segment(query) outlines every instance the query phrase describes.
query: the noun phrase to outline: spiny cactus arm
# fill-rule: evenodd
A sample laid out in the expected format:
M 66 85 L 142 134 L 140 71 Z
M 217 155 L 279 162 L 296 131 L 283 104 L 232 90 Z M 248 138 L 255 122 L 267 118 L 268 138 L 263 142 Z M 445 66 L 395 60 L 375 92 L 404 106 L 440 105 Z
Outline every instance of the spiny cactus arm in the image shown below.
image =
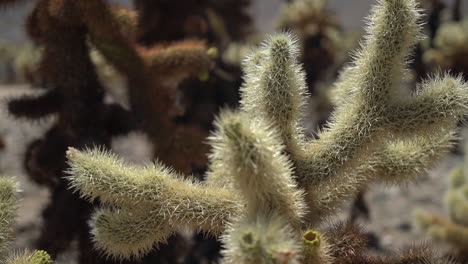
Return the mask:
M 88 28 L 90 39 L 93 44 L 109 62 L 115 66 L 118 71 L 129 76 L 127 77 L 137 76 L 141 77 L 146 72 L 143 60 L 138 54 L 133 43 L 122 34 L 119 27 L 118 17 L 114 16 L 112 11 L 113 9 L 101 0 L 89 1 L 91 0 L 83 0 L 75 3 L 77 10 L 81 14 L 83 22 Z
M 225 177 L 231 177 L 235 187 L 246 200 L 248 215 L 254 215 L 262 212 L 266 214 L 273 210 L 278 212 L 294 226 L 300 226 L 306 208 L 303 198 L 303 192 L 299 190 L 293 178 L 293 170 L 291 162 L 283 153 L 284 147 L 275 128 L 263 123 L 259 120 L 253 121 L 246 115 L 229 111 L 223 111 L 215 122 L 216 132 L 210 139 L 211 144 L 216 150 L 213 159 L 223 165 L 220 169 L 225 172 Z
M 137 47 L 133 40 L 127 38 L 117 30 L 120 28 L 121 20 L 133 16 L 127 11 L 109 7 L 101 1 L 83 1 L 83 4 L 77 4 L 81 9 L 93 43 L 108 60 L 121 72 L 132 77 L 133 75 L 138 76 L 143 73 L 149 71 L 157 74 L 160 79 L 180 80 L 192 74 L 207 71 L 211 67 L 214 54 L 213 50 L 209 50 L 203 42 L 197 41 L 183 41 L 175 43 L 165 48 L 159 46 L 155 46 L 150 48 Z
M 232 216 L 242 212 L 243 204 L 242 200 L 230 191 L 222 188 L 212 188 L 200 183 L 193 183 L 188 180 L 184 180 L 171 171 L 160 164 L 156 164 L 151 167 L 141 168 L 127 164 L 113 155 L 98 149 L 81 152 L 75 149 L 70 149 L 67 153 L 70 166 L 69 177 L 72 187 L 80 192 L 82 196 L 92 200 L 99 198 L 104 203 L 119 206 L 145 208 L 149 210 L 162 210 L 158 212 L 165 217 L 167 223 L 179 220 L 189 225 L 199 225 L 204 231 L 217 230 L 221 229 L 216 225 L 224 226 Z
M 437 241 L 441 241 L 449 243 L 456 247 L 460 249 L 466 248 L 468 244 L 468 228 L 464 226 L 453 223 L 446 219 L 436 216 L 430 215 L 422 211 L 416 211 L 416 221 L 419 227 L 429 235 L 433 239 Z
M 303 242 L 302 263 L 313 264 L 327 264 L 334 263 L 333 260 L 334 260 L 330 254 L 330 249 L 324 236 L 318 232 L 313 230 L 308 230 L 303 234 L 302 238 Z
M 368 242 L 367 237 L 363 231 L 360 227 L 350 222 L 339 222 L 334 224 L 323 233 L 325 237 L 327 242 L 330 246 L 328 250 L 328 255 L 332 257 L 335 263 L 348 263 L 349 260 L 365 254 L 366 249 L 368 248 Z
M 30 259 L 30 263 L 33 264 L 52 264 L 54 263 L 48 253 L 42 250 L 36 250 L 32 255 Z
M 173 43 L 167 47 L 155 46 L 148 48 L 140 48 L 139 53 L 144 59 L 149 68 L 151 73 L 163 80 L 170 80 L 175 82 L 179 82 L 191 75 L 203 72 L 207 72 L 213 64 L 213 59 L 217 57 L 217 52 L 215 48 L 211 48 L 209 49 L 203 41 L 189 40 L 191 41 L 182 41 Z
M 450 190 L 447 194 L 445 198 L 445 208 L 448 210 L 450 218 L 454 223 L 462 225 L 468 227 L 468 186 L 464 186 L 454 190 Z
M 468 109 L 468 86 L 463 80 L 461 76 L 456 77 L 446 76 L 437 76 L 423 82 L 414 96 L 411 97 L 406 101 L 390 106 L 387 112 L 389 128 L 394 132 L 402 132 L 407 134 L 418 133 L 424 134 L 426 130 L 432 127 L 449 126 L 464 118 Z
M 165 243 L 167 238 L 176 231 L 173 225 L 165 219 L 162 215 L 146 210 L 139 208 L 135 210 L 126 209 L 122 210 L 117 209 L 103 208 L 95 212 L 90 222 L 92 229 L 92 234 L 95 247 L 111 258 L 123 260 L 122 259 L 140 258 L 157 246 L 161 243 Z
M 349 166 L 353 168 L 352 170 L 345 168 L 339 172 L 341 175 L 315 185 L 308 186 L 306 190 L 308 204 L 310 207 L 310 215 L 313 216 L 311 225 L 319 222 L 344 201 L 350 198 L 361 189 L 365 186 L 374 181 L 381 180 L 392 183 L 398 183 L 412 179 L 418 176 L 450 150 L 457 137 L 453 131 L 444 129 L 437 131 L 433 131 L 431 135 L 416 136 L 412 138 L 400 139 L 388 141 L 375 152 L 369 152 L 371 157 L 364 163 L 357 158 L 348 162 Z
M 38 119 L 57 112 L 62 108 L 63 99 L 56 90 L 52 90 L 38 96 L 25 95 L 19 98 L 14 99 L 8 102 L 8 112 L 18 118 Z
M 241 88 L 241 109 L 253 119 L 263 119 L 272 123 L 279 132 L 282 139 L 288 151 L 293 157 L 299 150 L 302 138 L 301 130 L 298 123 L 302 113 L 302 110 L 305 100 L 304 96 L 306 92 L 305 77 L 301 67 L 298 63 L 297 59 L 299 51 L 296 42 L 298 40 L 287 34 L 276 34 L 266 41 L 264 46 L 253 52 L 245 62 L 246 80 L 245 84 Z
M 360 52 L 357 56 L 352 75 L 358 77 L 355 81 L 356 89 L 350 103 L 337 108 L 331 122 L 327 128 L 319 134 L 319 139 L 311 142 L 306 148 L 307 158 L 301 166 L 299 174 L 302 181 L 313 183 L 325 180 L 336 174 L 347 161 L 368 144 L 378 128 L 385 124 L 385 112 L 392 97 L 396 92 L 396 88 L 402 77 L 402 68 L 410 47 L 417 41 L 420 34 L 420 27 L 418 23 L 419 14 L 414 0 L 381 0 L 373 9 L 370 19 L 370 24 L 367 30 L 368 34 Z
M 17 203 L 17 195 L 16 184 L 14 180 L 10 178 L 6 178 L 2 177 L 0 180 L 0 259 L 7 249 L 11 240 L 11 235 L 15 218 L 15 214 Z
M 47 252 L 40 250 L 36 250 L 38 251 L 31 252 L 27 251 L 20 253 L 14 254 L 10 256 L 5 260 L 4 264 L 53 264 L 54 262 L 51 258 L 49 254 Z
M 299 263 L 301 251 L 301 246 L 294 230 L 290 226 L 287 221 L 277 214 L 265 215 L 260 214 L 251 218 L 247 217 L 238 220 L 228 228 L 226 233 L 221 237 L 225 247 L 222 252 L 224 258 L 222 264 L 235 264 L 239 263 L 248 264 L 265 264 L 276 263 L 295 264 Z
M 356 67 L 346 66 L 339 74 L 337 81 L 333 85 L 331 89 L 328 94 L 331 102 L 336 106 L 342 105 L 350 100 L 357 84 L 355 83 L 356 77 L 354 74 Z
M 145 61 L 140 55 L 137 47 L 133 40 L 127 38 L 121 33 L 108 5 L 101 0 L 84 0 L 75 2 L 78 9 L 82 15 L 89 32 L 90 40 L 111 65 L 127 79 L 129 99 L 132 111 L 145 129 L 149 134 L 154 142 L 158 142 L 156 153 L 164 162 L 173 166 L 180 172 L 190 172 L 191 163 L 200 163 L 200 155 L 191 155 L 200 153 L 205 150 L 199 140 L 202 133 L 199 128 L 185 126 L 181 127 L 176 125 L 171 118 L 171 112 L 174 108 L 174 91 L 170 89 L 153 75 Z M 191 144 L 189 152 L 186 151 L 187 146 L 177 144 L 182 138 Z

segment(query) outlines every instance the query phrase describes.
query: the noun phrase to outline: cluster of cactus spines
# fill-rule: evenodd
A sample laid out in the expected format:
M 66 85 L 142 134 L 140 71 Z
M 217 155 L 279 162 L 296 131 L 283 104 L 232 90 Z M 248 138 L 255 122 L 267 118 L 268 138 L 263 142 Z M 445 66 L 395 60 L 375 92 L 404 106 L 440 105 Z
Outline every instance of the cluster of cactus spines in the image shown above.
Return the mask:
M 11 237 L 13 230 L 13 226 L 15 222 L 16 210 L 17 202 L 18 198 L 15 183 L 12 179 L 3 177 L 0 180 L 0 256 L 3 256 L 6 252 L 9 246 L 9 242 L 11 241 Z
M 13 178 L 4 177 L 0 177 L 0 262 L 7 264 L 53 264 L 51 257 L 45 251 L 39 250 L 31 252 L 11 253 L 9 252 L 10 244 L 12 240 L 12 235 L 15 222 L 18 199 L 18 195 L 17 184 Z
M 223 112 L 220 116 L 215 125 L 217 131 L 211 138 L 211 143 L 215 150 L 212 154 L 212 163 L 220 163 L 224 165 L 220 168 L 226 178 L 231 178 L 233 187 L 240 191 L 241 196 L 246 200 L 246 214 L 253 216 L 260 212 L 267 214 L 273 209 L 296 227 L 300 226 L 306 207 L 303 200 L 303 192 L 297 188 L 297 183 L 293 177 L 293 165 L 288 157 L 284 152 L 285 148 L 280 137 L 275 128 L 261 123 L 265 121 L 252 119 L 242 113 Z M 281 42 L 281 35 L 276 39 L 272 39 L 272 43 Z
M 340 260 L 341 256 L 333 250 L 333 239 L 326 239 L 326 233 L 317 239 L 330 243 L 306 242 L 307 250 L 301 242 L 305 238 L 313 241 L 310 230 L 303 234 L 304 223 L 314 228 L 341 203 L 372 181 L 379 180 L 396 183 L 413 178 L 421 173 L 450 148 L 455 137 L 453 128 L 468 110 L 467 86 L 460 78 L 440 77 L 422 84 L 419 91 L 404 101 L 397 99 L 401 79 L 404 75 L 408 51 L 420 37 L 419 13 L 414 0 L 381 0 L 373 9 L 367 36 L 352 66 L 347 69 L 348 75 L 349 98 L 342 101 L 329 125 L 314 139 L 306 140 L 299 125 L 306 90 L 304 76 L 297 61 L 297 48 L 293 37 L 287 34 L 279 34 L 270 38 L 265 45 L 254 51 L 245 63 L 246 78 L 241 93 L 241 107 L 238 112 L 224 111 L 216 122 L 216 130 L 208 142 L 213 146 L 206 183 L 189 182 L 160 163 L 142 168 L 129 165 L 108 152 L 100 150 L 79 151 L 74 149 L 68 151 L 71 187 L 90 200 L 98 199 L 109 206 L 97 211 L 91 223 L 95 241 L 104 252 L 116 258 L 140 257 L 155 245 L 164 241 L 168 233 L 187 227 L 217 235 L 224 232 L 222 238 L 226 245 L 225 254 L 227 263 L 304 263 L 304 257 L 313 258 L 313 247 L 324 246 L 321 253 L 316 256 L 322 264 Z M 363 257 L 356 256 L 354 263 L 372 263 Z M 263 230 L 281 225 L 281 230 Z M 135 235 L 141 239 L 137 243 L 130 235 Z M 403 263 L 395 260 L 381 263 Z M 426 257 L 416 254 L 420 261 Z
M 3 262 L 1 263 L 8 264 L 51 264 L 55 263 L 53 261 L 47 252 L 41 250 L 37 250 L 37 251 L 30 252 L 26 251 L 27 252 L 13 254 L 10 256 Z
M 448 218 L 430 214 L 421 210 L 416 211 L 416 221 L 420 228 L 425 232 L 433 239 L 437 241 L 442 241 L 450 244 L 454 247 L 456 252 L 460 254 L 463 258 L 467 258 L 468 256 L 465 252 L 468 247 L 468 181 L 466 161 L 465 164 L 454 169 L 453 170 L 450 176 L 450 182 L 449 189 L 445 197 L 445 207 L 448 212 Z
M 300 242 L 297 238 L 298 234 L 295 230 L 291 228 L 287 221 L 280 216 L 273 213 L 266 215 L 263 212 L 256 215 L 245 216 L 231 224 L 227 230 L 221 238 L 224 244 L 223 257 L 222 263 L 228 264 L 241 263 L 259 263 L 263 264 L 272 263 L 300 263 L 300 259 L 302 254 L 302 246 Z

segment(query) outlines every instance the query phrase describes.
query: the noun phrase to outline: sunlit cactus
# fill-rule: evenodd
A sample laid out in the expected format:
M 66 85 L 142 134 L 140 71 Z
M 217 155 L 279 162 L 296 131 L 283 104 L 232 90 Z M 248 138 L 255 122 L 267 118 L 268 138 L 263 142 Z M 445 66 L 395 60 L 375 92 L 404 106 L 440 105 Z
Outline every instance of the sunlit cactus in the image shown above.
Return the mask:
M 13 228 L 15 221 L 17 201 L 18 198 L 15 183 L 12 179 L 2 177 L 0 180 L 0 224 L 0 256 L 4 256 L 9 246 L 9 242 L 11 241 L 12 237 Z
M 15 253 L 10 256 L 5 260 L 4 264 L 52 264 L 54 263 L 50 256 L 44 251 L 40 250 L 36 250 L 38 251 L 30 252 L 26 251 L 26 252 L 19 253 Z
M 224 111 L 217 120 L 213 134 L 208 141 L 212 148 L 206 182 L 193 182 L 186 180 L 160 163 L 139 167 L 127 164 L 114 155 L 99 149 L 83 151 L 72 149 L 68 151 L 71 187 L 90 200 L 98 199 L 109 206 L 97 211 L 91 223 L 97 247 L 113 258 L 140 258 L 153 247 L 164 241 L 168 234 L 176 230 L 188 228 L 222 236 L 225 245 L 224 254 L 226 263 L 331 263 L 342 258 L 335 247 L 347 247 L 340 240 L 311 230 L 319 224 L 341 204 L 371 182 L 378 181 L 397 183 L 413 179 L 421 174 L 453 145 L 456 124 L 468 111 L 468 87 L 459 77 L 439 76 L 423 83 L 415 93 L 404 97 L 398 96 L 406 91 L 399 88 L 404 76 L 409 50 L 420 37 L 419 13 L 414 0 L 381 0 L 372 10 L 367 35 L 352 65 L 345 69 L 342 78 L 335 87 L 348 96 L 341 99 L 330 123 L 313 139 L 306 138 L 300 125 L 307 89 L 301 67 L 298 62 L 298 48 L 294 38 L 288 34 L 275 34 L 245 60 L 245 82 L 241 89 L 241 106 L 239 111 Z M 388 263 L 368 260 L 356 256 L 345 263 Z M 428 256 L 412 252 L 413 263 L 422 263 Z
M 6 264 L 52 264 L 53 262 L 49 255 L 44 251 L 39 250 L 32 252 L 10 253 L 9 248 L 13 238 L 12 235 L 15 222 L 16 213 L 16 209 L 18 201 L 17 185 L 13 178 L 0 177 L 0 262 Z

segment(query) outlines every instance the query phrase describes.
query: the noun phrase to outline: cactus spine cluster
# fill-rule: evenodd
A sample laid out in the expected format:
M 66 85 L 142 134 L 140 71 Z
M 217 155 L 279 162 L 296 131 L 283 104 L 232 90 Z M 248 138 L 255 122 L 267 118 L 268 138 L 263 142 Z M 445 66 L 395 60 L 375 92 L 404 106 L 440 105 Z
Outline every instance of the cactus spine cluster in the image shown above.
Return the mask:
M 13 254 L 8 253 L 9 246 L 12 239 L 12 234 L 15 221 L 17 203 L 18 199 L 16 184 L 12 178 L 0 177 L 0 263 L 9 264 L 54 264 L 50 256 L 44 251 L 39 250 L 32 252 L 13 253 Z
M 468 86 L 458 78 L 443 75 L 424 82 L 415 93 L 406 97 L 396 96 L 405 91 L 399 87 L 405 74 L 408 52 L 420 37 L 419 13 L 414 0 L 380 0 L 372 11 L 366 37 L 352 65 L 345 69 L 335 88 L 347 97 L 341 99 L 330 123 L 313 139 L 306 139 L 299 124 L 306 95 L 304 75 L 297 61 L 298 49 L 295 38 L 287 34 L 276 34 L 250 55 L 245 62 L 245 82 L 241 89 L 241 108 L 237 111 L 224 110 L 215 123 L 216 130 L 209 139 L 212 149 L 206 183 L 187 180 L 160 163 L 139 167 L 129 165 L 106 151 L 98 149 L 83 151 L 68 149 L 71 187 L 90 200 L 98 199 L 106 206 L 96 212 L 91 223 L 96 246 L 114 258 L 141 257 L 177 230 L 187 228 L 223 236 L 225 263 L 334 263 L 333 250 L 339 244 L 327 243 L 326 234 L 319 234 L 312 230 L 339 205 L 369 183 L 378 180 L 395 184 L 418 176 L 451 147 L 457 122 L 468 112 Z

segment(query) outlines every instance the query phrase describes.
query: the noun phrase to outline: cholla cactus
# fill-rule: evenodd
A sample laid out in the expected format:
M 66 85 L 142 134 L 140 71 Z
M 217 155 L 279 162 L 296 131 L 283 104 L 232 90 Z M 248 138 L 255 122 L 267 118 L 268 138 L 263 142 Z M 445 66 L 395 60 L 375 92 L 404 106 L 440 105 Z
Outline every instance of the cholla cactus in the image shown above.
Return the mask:
M 186 181 L 170 169 L 159 163 L 144 167 L 138 167 L 127 164 L 113 155 L 99 149 L 84 151 L 68 150 L 71 187 L 90 200 L 98 199 L 109 206 L 97 211 L 91 223 L 96 246 L 115 258 L 141 257 L 154 246 L 165 241 L 167 236 L 181 228 L 195 229 L 215 235 L 223 234 L 225 263 L 332 263 L 339 260 L 336 247 L 346 244 L 304 227 L 315 227 L 341 204 L 369 183 L 378 180 L 394 183 L 410 180 L 420 174 L 451 147 L 457 122 L 468 112 L 468 86 L 458 78 L 446 76 L 424 82 L 416 93 L 401 100 L 399 86 L 404 75 L 408 51 L 420 36 L 419 15 L 414 0 L 381 0 L 373 9 L 367 36 L 353 64 L 346 69 L 335 88 L 347 95 L 342 98 L 332 120 L 318 135 L 317 139 L 306 139 L 299 124 L 306 95 L 304 75 L 297 61 L 298 48 L 294 38 L 287 34 L 276 34 L 249 56 L 245 62 L 245 83 L 241 88 L 242 98 L 240 111 L 224 111 L 216 121 L 216 130 L 208 142 L 213 146 L 206 183 Z M 355 262 L 346 263 L 365 263 L 361 257 Z M 424 263 L 421 255 L 419 261 L 414 263 Z
M 51 258 L 46 252 L 41 250 L 36 250 L 38 251 L 30 252 L 25 252 L 18 254 L 14 254 L 6 259 L 4 263 L 5 264 L 52 264 L 54 263 Z
M 0 256 L 3 256 L 8 248 L 8 244 L 11 239 L 11 235 L 15 218 L 16 205 L 17 201 L 16 188 L 13 180 L 9 178 L 0 178 L 0 234 Z
M 450 188 L 445 197 L 445 206 L 449 214 L 449 218 L 448 219 L 438 216 L 432 215 L 420 210 L 416 212 L 416 219 L 418 226 L 433 239 L 437 241 L 443 241 L 453 245 L 456 251 L 462 254 L 466 257 L 466 250 L 468 247 L 468 176 L 466 164 L 468 164 L 465 160 L 465 166 L 462 166 L 455 168 L 450 176 Z
M 17 195 L 16 184 L 14 180 L 9 178 L 0 178 L 0 262 L 6 264 L 52 264 L 53 262 L 48 254 L 44 251 L 25 252 L 18 254 L 6 254 L 11 240 L 12 239 L 11 234 L 12 233 L 16 215 L 15 213 L 18 199 Z

